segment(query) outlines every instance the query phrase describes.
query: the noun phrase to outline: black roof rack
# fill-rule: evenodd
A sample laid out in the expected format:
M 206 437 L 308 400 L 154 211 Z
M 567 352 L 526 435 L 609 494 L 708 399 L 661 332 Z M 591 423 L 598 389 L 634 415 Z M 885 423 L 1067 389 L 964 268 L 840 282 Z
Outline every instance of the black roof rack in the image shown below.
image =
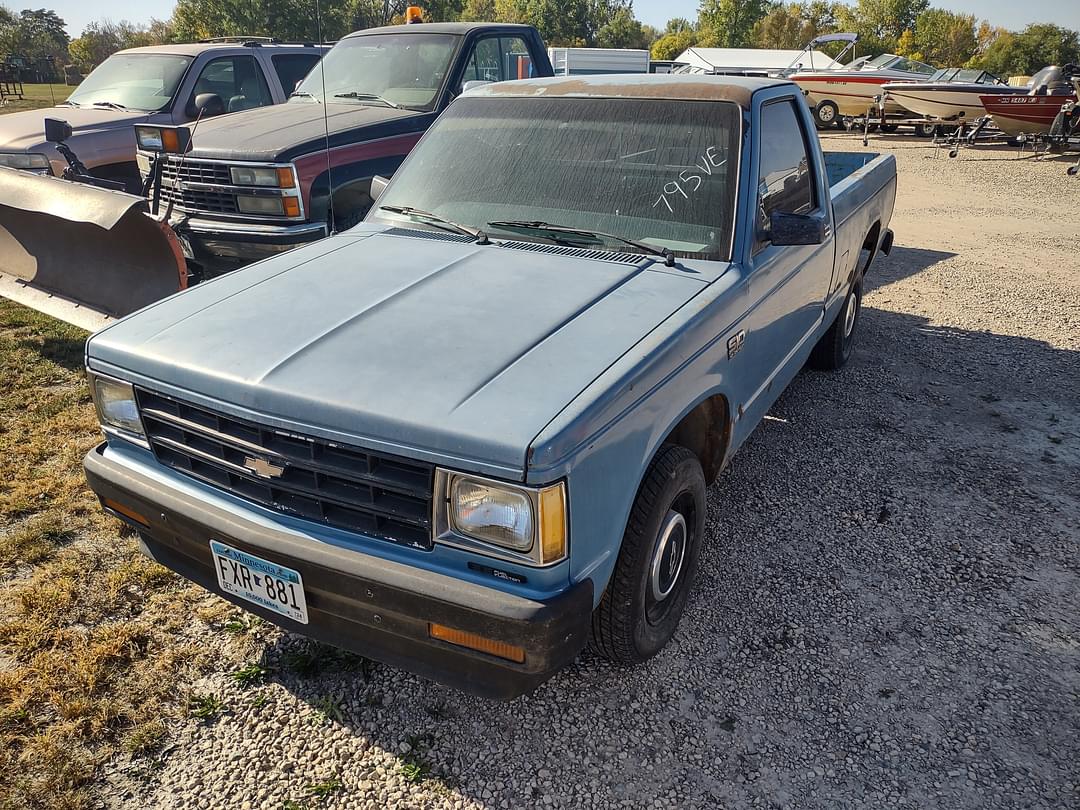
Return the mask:
M 265 44 L 270 45 L 291 45 L 307 47 L 315 47 L 316 43 L 309 41 L 285 41 L 275 37 L 261 36 L 223 36 L 197 40 L 202 44 L 239 44 L 244 46 L 255 47 Z

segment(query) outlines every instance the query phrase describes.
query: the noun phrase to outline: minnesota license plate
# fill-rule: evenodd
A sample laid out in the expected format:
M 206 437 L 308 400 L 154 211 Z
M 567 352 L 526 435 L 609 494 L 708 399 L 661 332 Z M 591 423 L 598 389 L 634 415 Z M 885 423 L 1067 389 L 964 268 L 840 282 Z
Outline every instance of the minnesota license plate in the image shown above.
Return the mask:
M 299 623 L 308 624 L 308 616 L 302 578 L 298 571 L 264 560 L 215 540 L 210 540 L 210 547 L 220 588 L 225 592 L 280 614 Z

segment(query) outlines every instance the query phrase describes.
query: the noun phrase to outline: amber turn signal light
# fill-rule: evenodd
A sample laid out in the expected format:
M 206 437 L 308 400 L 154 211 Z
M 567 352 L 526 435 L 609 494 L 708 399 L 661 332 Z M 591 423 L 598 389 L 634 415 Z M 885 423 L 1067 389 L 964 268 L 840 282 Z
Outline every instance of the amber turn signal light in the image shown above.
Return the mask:
M 429 635 L 433 638 L 512 661 L 519 664 L 525 662 L 525 650 L 519 647 L 434 623 L 429 623 Z
M 147 527 L 149 526 L 149 522 L 144 516 L 132 509 L 109 498 L 103 498 L 102 503 L 108 509 L 116 513 Z

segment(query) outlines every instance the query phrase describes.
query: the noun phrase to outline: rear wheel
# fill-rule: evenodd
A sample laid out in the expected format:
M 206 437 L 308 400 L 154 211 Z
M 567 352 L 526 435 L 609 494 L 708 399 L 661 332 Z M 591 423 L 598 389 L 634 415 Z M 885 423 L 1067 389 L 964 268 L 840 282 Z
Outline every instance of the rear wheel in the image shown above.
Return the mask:
M 633 505 L 614 572 L 592 619 L 590 648 L 603 657 L 620 664 L 634 664 L 644 661 L 661 650 L 673 635 L 683 612 L 698 564 L 705 517 L 705 481 L 701 466 L 695 454 L 680 446 L 668 445 L 663 447 L 650 465 Z
M 914 134 L 918 137 L 927 138 L 934 137 L 937 130 L 937 125 L 930 123 L 922 123 L 914 125 Z
M 812 351 L 808 362 L 812 367 L 823 370 L 835 370 L 841 368 L 850 358 L 853 349 L 856 330 L 861 312 L 862 290 L 862 278 L 861 273 L 852 284 L 842 307 L 831 327 L 822 337 Z
M 823 100 L 814 108 L 814 116 L 816 124 L 822 129 L 828 129 L 836 125 L 839 121 L 839 112 L 838 107 L 834 102 L 827 100 Z

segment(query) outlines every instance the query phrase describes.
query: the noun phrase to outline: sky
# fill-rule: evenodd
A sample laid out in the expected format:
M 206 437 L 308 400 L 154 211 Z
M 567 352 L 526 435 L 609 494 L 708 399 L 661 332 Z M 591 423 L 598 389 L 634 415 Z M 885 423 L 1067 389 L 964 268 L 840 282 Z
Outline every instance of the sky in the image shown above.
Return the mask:
M 975 14 L 979 19 L 989 19 L 992 24 L 1018 30 L 1031 22 L 1052 22 L 1075 30 L 1080 29 L 1080 0 L 963 0 L 932 0 L 932 5 L 958 12 Z M 115 21 L 127 20 L 134 23 L 145 23 L 151 18 L 168 19 L 176 0 L 148 0 L 135 4 L 127 0 L 98 0 L 89 3 L 84 0 L 37 0 L 24 6 L 17 0 L 0 0 L 2 4 L 15 9 L 44 6 L 52 8 L 65 20 L 69 34 L 76 38 L 88 22 L 104 19 Z M 634 0 L 635 15 L 644 22 L 662 28 L 668 19 L 674 17 L 696 18 L 699 0 Z

